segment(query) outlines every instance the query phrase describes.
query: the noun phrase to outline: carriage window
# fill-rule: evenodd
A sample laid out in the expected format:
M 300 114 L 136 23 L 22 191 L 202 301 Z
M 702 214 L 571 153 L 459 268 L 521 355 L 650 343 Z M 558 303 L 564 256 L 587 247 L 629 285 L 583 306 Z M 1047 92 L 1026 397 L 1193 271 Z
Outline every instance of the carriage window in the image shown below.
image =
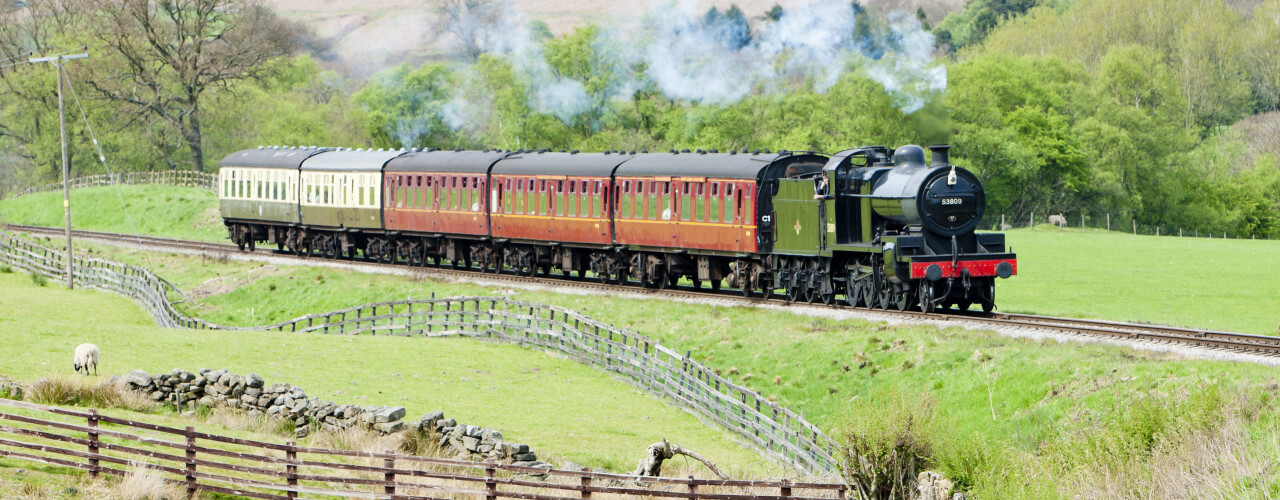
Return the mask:
M 718 191 L 719 183 L 717 182 L 711 184 L 710 188 L 709 211 L 709 220 L 712 222 L 720 222 L 720 200 Z
M 691 206 L 692 190 L 691 182 L 683 182 L 681 192 L 680 216 L 681 220 L 689 221 L 693 211 Z
M 473 206 L 472 204 L 475 185 L 471 178 L 464 177 L 462 180 L 462 199 L 461 210 L 467 211 L 471 211 Z
M 663 190 L 661 198 L 662 204 L 662 209 L 661 216 L 662 220 L 670 220 L 672 216 L 671 196 L 670 194 L 671 182 L 663 182 Z
M 511 214 L 513 209 L 512 196 L 518 194 L 512 192 L 513 183 L 512 179 L 508 178 L 505 183 L 505 190 L 502 191 L 501 196 L 503 203 L 503 209 L 505 214 Z
M 705 194 L 705 183 L 698 183 L 696 186 L 696 195 L 694 200 L 695 208 L 695 214 L 694 219 L 698 221 L 705 221 L 706 213 L 706 204 L 707 202 Z
M 725 188 L 724 213 L 724 222 L 729 223 L 734 222 L 735 205 L 734 200 L 734 184 L 730 183 L 726 183 Z
M 744 209 L 743 204 L 744 193 L 744 189 L 738 189 L 736 195 L 737 199 L 735 209 L 735 219 L 742 221 L 742 213 Z
M 558 216 L 562 216 L 566 215 L 566 204 L 565 181 L 557 181 L 555 186 L 556 196 L 554 200 L 555 210 L 555 214 Z
M 594 181 L 594 195 L 592 198 L 592 217 L 596 218 L 600 218 L 601 214 L 602 204 L 601 185 L 602 185 L 601 181 Z
M 632 216 L 632 204 L 634 200 L 634 197 L 631 191 L 631 181 L 623 181 L 623 185 L 621 188 L 620 217 L 624 219 L 630 219 Z
M 578 183 L 574 181 L 569 181 L 568 184 L 568 197 L 567 195 L 568 206 L 563 209 L 566 215 L 570 217 L 576 217 L 578 205 L 578 197 L 576 188 Z
M 516 182 L 516 205 L 515 210 L 517 214 L 523 214 L 524 212 L 526 193 L 524 189 L 524 180 L 519 178 Z
M 648 181 L 649 192 L 645 202 L 645 210 L 647 218 L 651 220 L 656 220 L 659 211 L 658 196 L 658 183 L 655 181 Z
M 538 215 L 546 215 L 548 211 L 549 201 L 549 194 L 547 193 L 545 180 L 540 180 L 538 183 L 537 197 L 538 207 Z

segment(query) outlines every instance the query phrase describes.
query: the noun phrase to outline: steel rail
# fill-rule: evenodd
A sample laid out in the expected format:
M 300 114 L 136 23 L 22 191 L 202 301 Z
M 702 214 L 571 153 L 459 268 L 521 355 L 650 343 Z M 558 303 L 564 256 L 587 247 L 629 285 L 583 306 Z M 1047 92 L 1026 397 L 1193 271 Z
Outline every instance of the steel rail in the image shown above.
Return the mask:
M 505 281 L 535 285 L 577 288 L 595 291 L 637 293 L 659 297 L 690 299 L 705 299 L 709 297 L 749 305 L 803 306 L 872 312 L 898 318 L 944 322 L 961 321 L 992 325 L 1041 329 L 1067 334 L 1141 342 L 1168 344 L 1280 357 L 1280 337 L 1180 327 L 1099 320 L 993 312 L 953 311 L 928 313 L 887 309 L 852 308 L 846 305 L 831 305 L 801 302 L 792 303 L 782 298 L 742 297 L 741 292 L 725 288 L 716 293 L 707 288 L 696 289 L 686 286 L 664 289 L 641 288 L 634 283 L 630 285 L 604 284 L 587 278 L 543 276 L 532 277 L 470 269 L 454 268 L 446 264 L 439 266 L 409 266 L 405 264 L 385 263 L 362 259 L 328 259 L 316 256 L 307 257 L 258 247 L 253 253 L 294 260 L 301 264 L 318 260 L 368 268 L 405 270 L 427 276 Z M 196 241 L 85 230 L 72 230 L 75 237 L 115 244 L 133 244 L 154 249 L 174 249 L 217 254 L 243 254 L 235 244 Z M 62 228 L 9 224 L 7 230 L 35 235 L 62 235 Z

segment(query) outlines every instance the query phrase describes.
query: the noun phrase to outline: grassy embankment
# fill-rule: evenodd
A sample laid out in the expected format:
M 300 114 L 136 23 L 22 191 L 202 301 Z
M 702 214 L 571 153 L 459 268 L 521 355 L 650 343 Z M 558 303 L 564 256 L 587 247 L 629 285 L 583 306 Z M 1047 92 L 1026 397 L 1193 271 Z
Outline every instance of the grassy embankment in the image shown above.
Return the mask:
M 150 265 L 174 283 L 202 299 L 188 312 L 213 321 L 234 324 L 264 324 L 308 313 L 391 298 L 505 293 L 519 299 L 562 305 L 654 337 L 678 350 L 691 349 L 694 357 L 790 407 L 805 411 L 809 419 L 838 435 L 841 427 L 881 421 L 905 400 L 910 408 L 934 408 L 926 417 L 937 464 L 974 490 L 1001 496 L 1068 494 L 1083 480 L 1062 481 L 1067 476 L 1096 477 L 1100 463 L 1109 467 L 1105 474 L 1147 477 L 1156 448 L 1191 438 L 1175 433 L 1205 430 L 1244 412 L 1251 416 L 1239 425 L 1240 447 L 1218 451 L 1233 456 L 1267 445 L 1266 437 L 1280 413 L 1270 405 L 1278 386 L 1273 368 L 1239 363 L 1177 359 L 1173 356 L 1107 346 L 1010 339 L 991 333 L 847 320 L 814 319 L 785 312 L 744 307 L 718 307 L 602 296 L 578 296 L 293 266 L 273 268 L 254 263 L 223 262 L 104 248 L 99 250 L 113 258 Z
M 219 214 L 217 196 L 210 191 L 196 188 L 153 185 L 128 185 L 76 189 L 71 192 L 72 226 L 77 229 L 133 234 L 135 226 L 137 234 L 217 242 L 225 241 L 227 233 Z M 17 198 L 0 200 L 0 223 L 63 227 L 64 219 L 61 191 L 31 194 Z
M 405 406 L 411 419 L 437 409 L 464 423 L 492 427 L 550 457 L 621 470 L 632 467 L 649 444 L 665 436 L 732 467 L 747 467 L 764 460 L 734 443 L 725 434 L 705 426 L 699 420 L 589 367 L 533 350 L 461 339 L 431 339 L 396 337 L 352 337 L 277 333 L 165 330 L 156 327 L 148 315 L 125 298 L 93 291 L 67 291 L 53 283 L 40 288 L 24 274 L 0 272 L 0 374 L 28 381 L 71 372 L 70 353 L 79 342 L 93 342 L 102 349 L 101 378 L 135 369 L 164 373 L 172 369 L 229 368 L 235 373 L 260 373 L 269 383 L 286 382 L 305 388 L 309 395 L 343 403 Z

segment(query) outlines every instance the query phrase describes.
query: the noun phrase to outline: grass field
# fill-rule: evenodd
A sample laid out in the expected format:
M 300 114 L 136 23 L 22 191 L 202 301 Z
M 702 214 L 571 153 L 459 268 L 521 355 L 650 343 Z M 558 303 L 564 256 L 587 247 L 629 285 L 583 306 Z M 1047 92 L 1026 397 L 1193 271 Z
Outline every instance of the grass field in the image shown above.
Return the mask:
M 1145 414 L 1133 414 L 1133 408 L 1156 404 L 1165 411 L 1160 418 L 1195 418 L 1192 407 L 1175 406 L 1190 395 L 1239 391 L 1250 401 L 1279 386 L 1274 368 L 1241 363 L 1183 360 L 1167 355 L 1106 346 L 1011 339 L 984 332 L 902 326 L 856 320 L 813 319 L 785 312 L 743 307 L 718 307 L 602 296 L 577 296 L 314 268 L 215 261 L 104 248 L 100 252 L 129 262 L 148 263 L 185 290 L 203 298 L 188 312 L 213 321 L 234 324 L 265 324 L 308 313 L 391 298 L 488 294 L 505 294 L 524 300 L 561 305 L 649 335 L 678 350 L 690 350 L 697 359 L 785 405 L 805 412 L 809 419 L 836 436 L 849 422 L 880 420 L 887 408 L 903 397 L 927 399 L 938 412 L 932 419 L 948 438 L 959 440 L 957 461 L 976 460 L 969 453 L 1017 456 L 1018 464 L 1062 461 L 1060 446 L 1072 450 L 1095 429 L 1132 428 Z M 1010 477 L 969 478 L 980 489 L 1009 493 Z M 1277 411 L 1269 406 L 1258 418 L 1276 419 Z
M 1007 241 L 1019 256 L 1019 276 L 998 282 L 997 303 L 1002 311 L 1145 322 L 1269 335 L 1280 333 L 1280 258 L 1280 241 L 1139 236 L 1105 231 L 1058 230 L 1046 224 L 1033 230 L 1014 230 L 1007 233 Z
M 694 358 L 806 415 L 836 437 L 848 427 L 883 421 L 896 407 L 927 408 L 936 465 L 973 492 L 986 493 L 989 498 L 1075 496 L 1089 479 L 1124 473 L 1126 487 L 1151 492 L 1150 478 L 1169 473 L 1164 456 L 1185 452 L 1203 429 L 1220 431 L 1219 423 L 1249 417 L 1232 428 L 1242 438 L 1207 452 L 1213 459 L 1280 455 L 1269 447 L 1280 413 L 1275 407 L 1280 386 L 1273 367 L 1227 362 L 1182 360 L 1166 355 L 1114 347 L 1004 338 L 991 333 L 808 318 L 786 312 L 740 307 L 711 307 L 662 301 L 513 290 L 316 268 L 229 262 L 101 247 L 97 254 L 151 266 L 199 301 L 187 311 L 214 321 L 236 324 L 264 324 L 299 315 L 379 300 L 436 295 L 508 294 L 520 299 L 562 305 L 654 337 L 678 350 L 692 350 Z M 392 373 L 417 373 L 438 384 L 458 385 L 476 354 L 461 353 L 458 360 L 428 339 L 312 336 L 287 340 L 277 349 L 278 333 L 251 354 L 237 352 L 235 369 L 255 370 L 271 378 L 309 365 L 298 358 L 313 356 L 330 370 L 345 370 L 336 382 L 297 382 L 324 397 L 339 399 L 400 382 Z M 195 342 L 207 333 L 177 332 L 159 337 L 166 353 L 149 355 L 193 360 L 224 359 L 227 341 Z M 447 377 L 390 367 L 411 362 L 379 350 L 379 345 L 396 345 L 407 351 L 423 352 L 412 342 L 428 342 Z M 53 370 L 78 337 L 68 334 L 55 341 L 43 340 L 47 353 L 0 347 L 0 360 L 41 359 L 41 369 Z M 1205 477 L 1231 482 L 1221 491 L 1236 492 L 1242 483 L 1254 490 L 1280 494 L 1275 473 L 1236 473 L 1246 468 L 1220 468 Z M 370 364 L 379 382 L 364 389 L 342 386 L 352 380 L 369 380 L 366 367 L 333 352 L 340 344 L 375 359 L 397 360 Z M 567 410 L 544 425 L 562 425 L 564 420 L 590 426 L 615 417 L 558 403 Z M 621 428 L 620 442 L 635 438 L 638 429 L 655 429 L 645 424 Z M 141 345 L 108 343 L 107 352 L 134 351 Z M 2 317 L 15 319 L 34 306 L 21 304 Z M 55 335 L 28 322 L 17 330 Z M 513 376 L 529 388 L 546 382 Z M 441 407 L 455 416 L 457 397 Z M 16 278 L 9 285 L 36 287 Z M 85 305 L 90 318 L 103 314 Z M 130 321 L 144 329 L 145 317 Z M 0 331 L 13 331 L 0 318 Z M 597 459 L 615 467 L 618 460 Z M 62 328 L 75 331 L 74 321 Z
M 153 185 L 129 185 L 76 189 L 71 192 L 72 228 L 130 234 L 137 234 L 207 241 L 225 241 L 227 233 L 218 211 L 218 199 L 212 192 L 196 188 Z M 10 223 L 62 227 L 64 223 L 62 192 L 34 193 L 23 197 L 0 200 L 0 223 Z
M 71 352 L 79 342 L 93 342 L 102 349 L 101 377 L 139 369 L 155 372 L 181 368 L 192 371 L 202 368 L 228 368 L 235 373 L 258 373 L 270 383 L 287 382 L 305 388 L 309 395 L 341 403 L 405 405 L 411 419 L 438 409 L 460 422 L 497 428 L 512 441 L 526 442 L 542 455 L 618 470 L 632 468 L 647 446 L 663 436 L 740 470 L 763 460 L 691 416 L 591 368 L 533 350 L 469 340 L 363 336 L 351 337 L 276 333 L 160 330 L 142 310 L 124 298 L 94 291 L 67 291 L 55 285 L 37 286 L 26 274 L 0 272 L 0 368 L 0 374 L 28 381 L 47 376 L 71 373 Z

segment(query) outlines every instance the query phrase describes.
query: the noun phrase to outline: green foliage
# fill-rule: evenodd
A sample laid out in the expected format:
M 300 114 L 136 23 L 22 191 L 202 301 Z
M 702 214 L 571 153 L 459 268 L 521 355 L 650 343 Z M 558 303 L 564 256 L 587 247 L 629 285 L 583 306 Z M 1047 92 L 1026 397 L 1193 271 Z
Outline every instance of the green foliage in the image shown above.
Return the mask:
M 775 3 L 764 15 L 765 18 L 771 21 L 776 21 L 780 20 L 784 13 L 783 9 L 780 5 Z
M 952 52 L 968 46 L 981 44 L 991 31 L 1002 21 L 1022 14 L 1039 5 L 1048 5 L 1063 3 L 1059 0 L 974 0 L 966 3 L 964 9 L 943 19 L 933 31 L 938 40 L 940 46 L 949 47 Z M 916 15 L 922 22 L 926 19 L 922 8 L 918 8 Z
M 1252 106 L 1248 75 L 1258 71 L 1274 75 L 1275 68 L 1253 68 L 1246 65 L 1242 34 L 1247 28 L 1240 14 L 1220 0 L 1139 0 L 1124 2 L 1105 0 L 1079 0 L 1060 12 L 1048 7 L 1040 7 L 1000 25 L 976 51 L 1012 54 L 1050 54 L 1082 63 L 1091 70 L 1096 69 L 1113 46 L 1137 44 L 1153 50 L 1167 67 L 1182 94 L 1188 126 L 1208 127 L 1229 124 L 1243 116 Z
M 458 82 L 443 64 L 430 63 L 413 70 L 407 63 L 379 73 L 368 84 L 352 96 L 353 101 L 367 111 L 365 126 L 375 145 L 383 147 L 440 147 L 447 144 L 452 132 L 446 122 L 446 108 L 452 98 L 452 93 Z

